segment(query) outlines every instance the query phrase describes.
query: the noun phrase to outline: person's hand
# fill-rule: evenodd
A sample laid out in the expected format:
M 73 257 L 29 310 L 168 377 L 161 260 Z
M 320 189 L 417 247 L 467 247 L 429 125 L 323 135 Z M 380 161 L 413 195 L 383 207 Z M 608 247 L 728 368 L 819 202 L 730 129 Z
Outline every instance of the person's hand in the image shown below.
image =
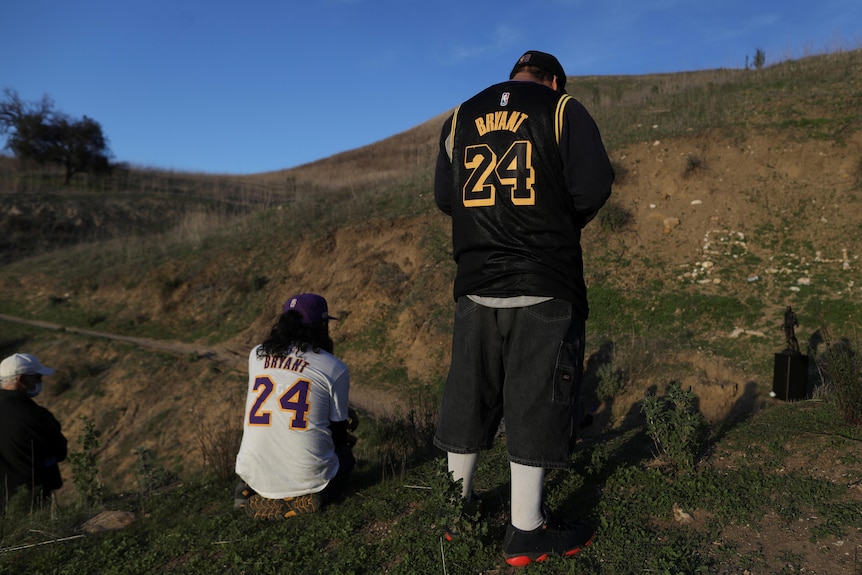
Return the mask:
M 352 434 L 348 432 L 347 434 L 346 432 L 346 444 L 351 448 L 355 446 L 358 440 L 358 438 Z
M 359 424 L 359 417 L 358 413 L 354 408 L 349 406 L 348 409 L 348 425 L 347 427 L 350 432 L 354 431 L 358 428 Z M 355 444 L 355 437 L 354 442 Z

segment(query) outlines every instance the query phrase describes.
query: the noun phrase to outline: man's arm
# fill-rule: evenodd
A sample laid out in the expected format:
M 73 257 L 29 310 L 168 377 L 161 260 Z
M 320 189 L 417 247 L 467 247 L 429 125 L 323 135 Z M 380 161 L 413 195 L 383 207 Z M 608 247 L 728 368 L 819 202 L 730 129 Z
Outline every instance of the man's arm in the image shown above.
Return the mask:
M 451 155 L 451 146 L 453 115 L 448 118 L 441 131 L 434 183 L 434 196 L 437 207 L 447 215 L 451 215 L 452 211 L 453 185 L 454 185 Z
M 568 189 L 573 201 L 576 212 L 581 216 L 581 228 L 590 222 L 609 198 L 615 175 L 600 135 L 599 129 L 586 109 L 576 99 L 570 99 L 566 105 L 565 113 L 560 143 L 560 150 Z
M 45 458 L 51 458 L 58 462 L 65 460 L 67 456 L 68 445 L 67 440 L 62 431 L 61 425 L 51 412 L 42 406 L 38 406 L 34 414 L 35 419 L 31 420 L 28 427 L 39 448 L 39 450 Z

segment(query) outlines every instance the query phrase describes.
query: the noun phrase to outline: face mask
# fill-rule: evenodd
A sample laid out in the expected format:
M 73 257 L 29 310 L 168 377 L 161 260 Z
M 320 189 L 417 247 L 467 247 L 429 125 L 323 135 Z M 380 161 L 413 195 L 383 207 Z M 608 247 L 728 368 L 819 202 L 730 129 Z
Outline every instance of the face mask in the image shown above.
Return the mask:
M 38 382 L 35 387 L 31 390 L 27 391 L 27 393 L 28 397 L 32 398 L 37 396 L 41 393 L 42 389 L 42 382 Z

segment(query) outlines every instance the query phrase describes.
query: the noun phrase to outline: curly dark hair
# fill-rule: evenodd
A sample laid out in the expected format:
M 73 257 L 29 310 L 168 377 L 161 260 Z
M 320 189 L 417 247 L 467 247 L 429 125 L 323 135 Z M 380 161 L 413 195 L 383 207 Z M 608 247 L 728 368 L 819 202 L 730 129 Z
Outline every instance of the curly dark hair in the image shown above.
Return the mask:
M 293 347 L 301 351 L 306 351 L 310 348 L 313 352 L 318 353 L 321 349 L 333 354 L 334 344 L 329 334 L 327 321 L 309 325 L 303 324 L 301 315 L 297 311 L 289 310 L 279 316 L 277 323 L 273 326 L 267 339 L 262 343 L 257 352 L 257 357 L 262 358 L 267 356 L 274 357 L 282 357 L 288 355 Z

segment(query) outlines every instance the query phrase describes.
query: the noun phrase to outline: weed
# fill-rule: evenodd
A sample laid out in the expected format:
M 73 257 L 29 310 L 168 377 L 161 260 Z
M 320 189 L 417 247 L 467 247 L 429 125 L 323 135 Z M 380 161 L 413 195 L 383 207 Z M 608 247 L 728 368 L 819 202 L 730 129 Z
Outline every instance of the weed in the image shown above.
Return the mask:
M 623 183 L 628 180 L 630 173 L 629 169 L 622 162 L 615 160 L 611 160 L 611 165 L 615 175 L 614 184 L 619 185 Z
M 144 494 L 148 494 L 153 491 L 171 484 L 178 478 L 176 474 L 171 471 L 167 470 L 156 461 L 155 457 L 149 449 L 145 447 L 140 447 L 135 449 L 134 453 L 138 459 L 138 463 L 136 471 L 139 487 Z
M 73 481 L 79 496 L 80 502 L 83 506 L 89 506 L 101 503 L 103 496 L 103 485 L 99 476 L 99 462 L 98 451 L 101 445 L 100 437 L 101 433 L 95 426 L 94 422 L 88 416 L 80 416 L 83 424 L 83 429 L 78 437 L 78 441 L 81 447 L 80 451 L 69 453 L 68 460 L 72 469 Z
M 488 526 L 486 521 L 482 521 L 480 507 L 477 500 L 467 501 L 462 497 L 462 480 L 455 481 L 447 467 L 446 458 L 440 458 L 432 475 L 431 506 L 439 508 L 441 521 L 445 523 L 443 527 L 451 533 L 458 533 L 458 539 L 466 538 L 465 543 L 475 543 L 477 538 L 487 534 Z
M 688 155 L 683 173 L 683 177 L 687 177 L 691 176 L 694 172 L 704 168 L 704 162 L 699 156 L 695 155 Z
M 626 382 L 626 378 L 623 371 L 611 363 L 600 365 L 597 371 L 598 383 L 596 394 L 598 400 L 603 403 L 609 401 L 623 390 Z
M 203 422 L 199 423 L 196 432 L 196 437 L 202 454 L 204 466 L 214 473 L 220 479 L 226 480 L 235 477 L 235 461 L 242 438 L 242 429 L 239 425 L 219 420 L 216 424 L 206 426 Z
M 404 478 L 408 464 L 419 458 L 427 456 L 431 449 L 433 436 L 436 428 L 436 403 L 429 391 L 425 390 L 418 393 L 419 401 L 405 415 L 385 416 L 378 417 L 369 428 L 364 429 L 361 437 L 360 452 L 368 450 L 367 443 L 373 445 L 373 451 L 383 479 L 387 476 Z
M 824 327 L 820 330 L 824 338 L 825 350 L 816 357 L 818 369 L 823 379 L 824 386 L 835 401 L 842 416 L 846 422 L 852 425 L 862 425 L 862 358 L 850 340 L 846 338 L 836 341 L 832 338 L 828 329 Z
M 5 489 L 3 491 L 6 498 L 2 503 L 3 504 L 0 508 L 4 513 L 0 517 L 7 518 L 16 518 L 25 517 L 33 513 L 35 500 L 30 489 L 26 486 L 22 486 L 9 498 Z
M 697 396 L 690 390 L 683 390 L 678 381 L 670 382 L 665 396 L 660 398 L 657 394 L 647 393 L 642 405 L 642 412 L 646 415 L 647 433 L 653 441 L 659 453 L 663 453 L 677 470 L 690 469 L 694 467 L 695 457 L 702 446 L 706 429 L 705 421 L 696 404 Z
M 618 232 L 623 230 L 630 226 L 634 219 L 634 215 L 631 211 L 614 201 L 608 201 L 598 214 L 598 220 L 602 230 L 610 232 Z

